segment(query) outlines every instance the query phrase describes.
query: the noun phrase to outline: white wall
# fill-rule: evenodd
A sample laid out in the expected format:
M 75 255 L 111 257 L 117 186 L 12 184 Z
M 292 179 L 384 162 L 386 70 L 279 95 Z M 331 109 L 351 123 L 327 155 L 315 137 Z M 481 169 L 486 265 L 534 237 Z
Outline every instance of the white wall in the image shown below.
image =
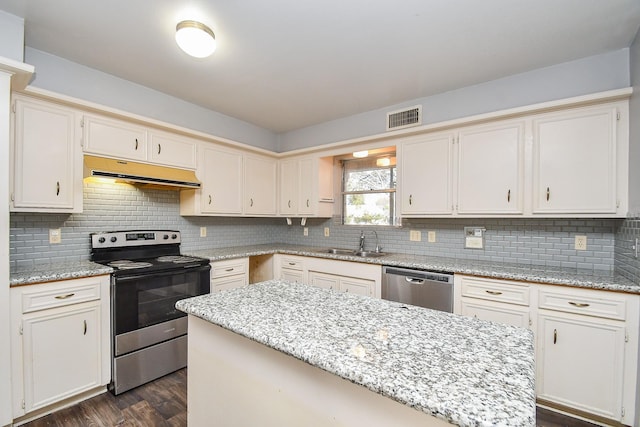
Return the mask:
M 37 72 L 30 85 L 36 87 L 166 122 L 276 152 L 277 137 L 273 132 L 234 118 L 204 108 L 152 89 L 35 49 L 25 47 L 25 62 L 35 66 Z
M 428 124 L 521 106 L 626 87 L 630 86 L 629 73 L 629 49 L 622 49 L 582 59 L 555 65 L 428 97 L 411 100 L 403 103 L 289 132 L 279 136 L 278 151 L 282 152 L 356 138 L 385 133 L 386 112 L 400 108 L 419 104 L 423 105 L 423 124 Z

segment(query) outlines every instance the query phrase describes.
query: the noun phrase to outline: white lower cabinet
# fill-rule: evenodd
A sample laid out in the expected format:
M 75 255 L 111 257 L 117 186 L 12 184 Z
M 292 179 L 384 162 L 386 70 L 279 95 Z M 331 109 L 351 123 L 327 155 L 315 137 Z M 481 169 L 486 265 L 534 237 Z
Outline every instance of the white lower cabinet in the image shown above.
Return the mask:
M 234 259 L 212 262 L 210 275 L 211 279 L 211 286 L 210 292 L 212 293 L 244 286 L 248 285 L 249 281 L 249 257 Z
M 536 337 L 536 395 L 539 402 L 605 422 L 611 420 L 627 425 L 637 425 L 635 418 L 636 386 L 637 382 L 640 310 L 640 296 L 636 295 L 564 286 L 557 286 L 455 275 L 455 313 L 531 329 Z
M 47 411 L 56 409 L 54 404 L 94 389 L 99 390 L 110 381 L 109 306 L 109 275 L 88 278 L 11 288 L 12 343 L 12 360 L 14 407 L 14 419 L 39 410 Z
M 381 275 L 382 267 L 378 265 L 321 258 L 287 255 L 277 254 L 275 265 L 275 278 L 289 280 L 329 289 L 380 298 L 381 294 Z

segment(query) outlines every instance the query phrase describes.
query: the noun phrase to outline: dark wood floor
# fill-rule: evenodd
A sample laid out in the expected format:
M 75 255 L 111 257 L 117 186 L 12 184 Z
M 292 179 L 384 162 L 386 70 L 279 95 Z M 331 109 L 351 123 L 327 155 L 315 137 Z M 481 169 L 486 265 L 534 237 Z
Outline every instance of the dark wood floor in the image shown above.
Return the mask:
M 187 379 L 186 368 L 152 382 L 117 396 L 106 393 L 26 424 L 27 427 L 109 427 L 114 426 L 131 427 L 135 426 L 150 427 L 175 427 L 187 425 L 186 402 L 186 385 Z M 594 427 L 589 423 L 561 415 L 538 407 L 537 414 L 537 427 Z

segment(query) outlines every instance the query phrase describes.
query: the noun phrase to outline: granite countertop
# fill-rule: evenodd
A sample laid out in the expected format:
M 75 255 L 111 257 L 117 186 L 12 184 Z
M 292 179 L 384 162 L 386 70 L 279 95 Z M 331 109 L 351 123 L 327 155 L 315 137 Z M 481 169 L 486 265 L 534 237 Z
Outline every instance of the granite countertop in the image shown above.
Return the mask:
M 271 280 L 257 284 L 179 301 L 176 305 L 179 309 L 299 359 L 404 404 L 459 426 L 503 425 L 508 426 L 535 426 L 534 358 L 533 335 L 529 330 L 388 301 L 350 294 L 279 280 Z
M 75 262 L 36 265 L 35 267 L 11 269 L 10 274 L 10 287 L 17 286 L 56 281 L 109 274 L 114 270 L 112 268 L 99 264 L 88 261 L 79 261 Z
M 640 294 L 640 283 L 634 282 L 620 275 L 614 274 L 599 274 L 589 270 L 570 269 L 501 263 L 491 263 L 460 259 L 401 254 L 389 254 L 379 257 L 364 257 L 326 253 L 328 248 L 323 248 L 282 244 L 259 245 L 189 251 L 188 255 L 199 256 L 215 261 L 257 255 L 276 254 L 274 253 L 318 257 L 332 259 L 361 262 L 381 265 L 421 269 L 478 276 L 501 279 L 506 279 L 539 283 L 596 289 Z

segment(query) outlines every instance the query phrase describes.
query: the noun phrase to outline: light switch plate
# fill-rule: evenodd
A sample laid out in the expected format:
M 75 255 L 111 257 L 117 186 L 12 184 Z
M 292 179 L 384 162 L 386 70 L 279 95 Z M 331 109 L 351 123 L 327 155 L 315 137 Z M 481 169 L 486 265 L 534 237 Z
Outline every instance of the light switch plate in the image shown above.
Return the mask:
M 200 227 L 200 237 L 206 237 L 207 233 L 207 228 L 205 227 Z
M 329 237 L 330 235 L 330 229 L 329 227 L 325 227 L 324 230 L 324 235 L 325 237 Z
M 428 231 L 428 242 L 431 243 L 435 243 L 436 241 L 436 231 Z
M 303 234 L 304 236 L 308 236 L 309 232 L 309 231 L 308 227 L 304 227 L 303 230 Z
M 579 235 L 575 236 L 575 250 L 586 250 L 587 248 L 587 236 L 586 236 Z
M 417 241 L 417 242 L 421 241 L 421 231 L 417 230 L 410 230 L 410 241 Z

